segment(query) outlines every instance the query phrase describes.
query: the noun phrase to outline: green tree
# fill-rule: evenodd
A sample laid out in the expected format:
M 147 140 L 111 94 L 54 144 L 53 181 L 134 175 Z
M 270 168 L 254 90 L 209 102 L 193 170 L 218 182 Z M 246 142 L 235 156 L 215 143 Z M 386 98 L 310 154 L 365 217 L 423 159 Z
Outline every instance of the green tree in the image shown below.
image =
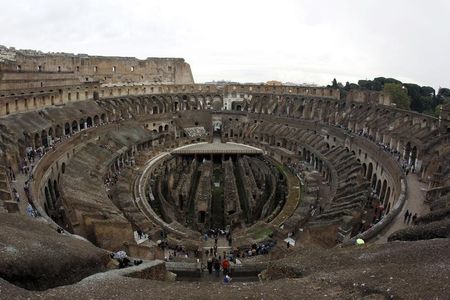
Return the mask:
M 446 88 L 440 88 L 438 92 L 438 96 L 445 97 L 450 97 L 450 89 Z
M 410 97 L 408 96 L 407 89 L 402 86 L 402 84 L 394 83 L 385 83 L 384 86 L 383 91 L 389 95 L 390 95 L 391 99 L 396 105 L 398 108 L 405 109 L 410 109 L 410 105 L 411 101 Z
M 332 82 L 332 88 L 339 88 L 338 83 L 335 77 Z

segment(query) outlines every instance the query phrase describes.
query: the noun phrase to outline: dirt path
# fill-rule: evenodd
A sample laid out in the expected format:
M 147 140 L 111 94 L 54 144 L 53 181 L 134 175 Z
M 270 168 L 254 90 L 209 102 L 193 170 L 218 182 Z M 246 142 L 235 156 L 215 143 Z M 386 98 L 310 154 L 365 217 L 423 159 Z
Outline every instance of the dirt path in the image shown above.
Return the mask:
M 393 221 L 391 225 L 380 234 L 376 242 L 377 243 L 386 243 L 389 236 L 396 231 L 407 227 L 412 225 L 404 222 L 404 216 L 407 210 L 413 214 L 416 213 L 420 216 L 425 214 L 429 212 L 429 207 L 424 203 L 427 186 L 423 183 L 418 180 L 418 176 L 415 174 L 409 174 L 407 177 L 407 190 L 406 201 L 402 210 L 398 215 Z

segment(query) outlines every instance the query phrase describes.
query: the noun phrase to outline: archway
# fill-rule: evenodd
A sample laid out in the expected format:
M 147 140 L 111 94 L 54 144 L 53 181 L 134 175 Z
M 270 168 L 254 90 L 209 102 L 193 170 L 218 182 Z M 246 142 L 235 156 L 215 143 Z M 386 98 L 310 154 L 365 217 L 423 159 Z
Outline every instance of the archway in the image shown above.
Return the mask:
M 48 141 L 47 132 L 44 130 L 42 130 L 41 135 L 41 145 L 45 146 L 43 147 L 48 147 Z
M 79 126 L 80 130 L 86 129 L 85 128 L 85 119 L 83 118 L 81 118 L 79 124 Z
M 51 141 L 54 137 L 53 128 L 51 128 L 53 127 L 49 128 L 48 133 L 48 135 L 51 139 Z
M 69 135 L 71 131 L 71 128 L 69 123 L 65 123 L 64 129 L 64 133 L 65 135 Z
M 73 121 L 72 124 L 72 132 L 77 132 L 79 130 L 77 121 Z
M 89 117 L 86 119 L 87 127 L 88 128 L 92 127 L 93 123 L 92 119 L 93 118 Z
M 48 188 L 51 200 L 52 200 L 52 206 L 55 207 L 56 199 L 55 192 L 54 192 L 51 180 L 49 179 L 47 183 Z
M 375 174 L 373 174 L 371 186 L 374 190 L 376 187 L 377 179 L 377 175 Z
M 56 200 L 58 200 L 60 196 L 57 184 L 57 182 L 55 179 L 53 182 L 53 187 L 56 198 Z
M 379 197 L 380 196 L 381 186 L 382 182 L 381 184 L 381 179 L 378 179 L 376 186 L 376 193 Z
M 367 173 L 367 177 L 365 177 L 369 180 L 371 180 L 372 177 L 373 167 L 372 163 L 369 163 Z
M 104 123 L 106 123 L 107 119 L 106 121 L 106 114 L 104 113 L 102 113 L 100 119 L 101 117 L 101 122 Z
M 48 189 L 47 185 L 44 189 L 45 196 L 46 200 L 47 207 L 51 209 L 53 209 L 52 203 Z
M 411 164 L 413 167 L 414 169 L 415 165 L 417 156 L 417 148 L 418 147 L 414 146 L 411 151 Z
M 55 129 L 55 135 L 58 139 L 59 138 L 62 136 L 62 129 L 60 125 L 57 125 Z
M 391 189 L 390 188 L 389 186 L 387 189 L 387 190 L 384 201 L 384 207 L 386 208 L 387 203 L 389 202 Z
M 383 182 L 381 191 L 380 200 L 383 201 L 384 201 L 387 188 L 387 182 L 386 178 Z
M 410 157 L 411 148 L 411 144 L 412 143 L 408 142 L 405 147 L 404 159 L 408 161 L 408 160 Z
M 35 147 L 37 148 L 41 146 L 42 145 L 41 143 L 41 139 L 38 133 L 35 133 L 34 138 Z

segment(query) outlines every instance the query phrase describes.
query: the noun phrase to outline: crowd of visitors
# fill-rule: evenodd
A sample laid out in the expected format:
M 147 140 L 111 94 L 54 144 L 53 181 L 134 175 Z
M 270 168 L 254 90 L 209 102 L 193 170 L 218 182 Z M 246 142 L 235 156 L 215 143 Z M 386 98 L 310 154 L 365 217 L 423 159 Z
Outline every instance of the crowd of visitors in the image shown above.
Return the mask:
M 406 174 L 407 176 L 409 172 L 415 173 L 415 168 L 414 164 L 410 161 L 403 158 L 401 153 L 396 149 L 391 148 L 390 145 L 388 145 L 382 142 L 376 140 L 376 138 L 368 133 L 362 129 L 355 131 L 344 126 L 339 124 L 333 125 L 338 128 L 343 129 L 349 133 L 355 134 L 363 137 L 368 139 L 380 147 L 380 149 L 392 155 L 396 160 L 402 168 Z

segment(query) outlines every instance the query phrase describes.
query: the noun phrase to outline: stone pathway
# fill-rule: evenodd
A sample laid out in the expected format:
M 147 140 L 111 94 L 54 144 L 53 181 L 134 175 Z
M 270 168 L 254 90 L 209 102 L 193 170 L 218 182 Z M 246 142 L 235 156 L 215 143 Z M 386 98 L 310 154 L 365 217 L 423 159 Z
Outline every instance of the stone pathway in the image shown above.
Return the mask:
M 424 203 L 427 186 L 426 184 L 419 181 L 417 174 L 409 174 L 407 177 L 407 194 L 406 201 L 404 205 L 402 210 L 389 226 L 379 235 L 375 243 L 386 243 L 389 236 L 396 231 L 411 226 L 411 222 L 409 225 L 404 222 L 404 216 L 407 210 L 413 214 L 416 213 L 420 216 L 426 214 L 430 211 L 428 206 Z
M 25 175 L 20 173 L 16 173 L 16 179 L 14 182 L 10 182 L 11 184 L 11 189 L 15 187 L 18 192 L 20 197 L 19 206 L 20 214 L 26 215 L 26 209 L 28 204 L 28 200 L 24 191 L 25 182 L 28 178 L 28 175 Z
M 233 248 L 229 246 L 228 242 L 225 237 L 219 237 L 218 239 L 218 243 L 217 248 L 218 248 L 217 252 L 217 256 L 222 256 L 223 258 L 223 252 L 225 251 L 227 252 Z M 208 238 L 208 240 L 203 242 L 203 251 L 209 250 L 209 249 L 214 247 L 214 238 Z M 206 262 L 207 257 L 204 256 L 205 260 L 204 258 L 205 262 Z

